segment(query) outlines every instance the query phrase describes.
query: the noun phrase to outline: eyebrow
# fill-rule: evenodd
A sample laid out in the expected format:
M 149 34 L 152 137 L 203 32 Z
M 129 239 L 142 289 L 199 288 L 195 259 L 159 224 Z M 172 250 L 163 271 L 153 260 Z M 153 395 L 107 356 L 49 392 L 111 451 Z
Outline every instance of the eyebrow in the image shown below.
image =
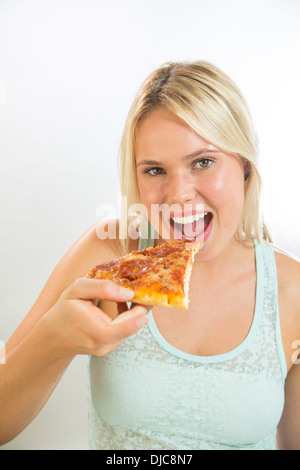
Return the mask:
M 183 157 L 184 160 L 188 160 L 196 157 L 204 153 L 218 153 L 221 151 L 219 150 L 214 150 L 207 148 L 203 148 L 205 149 L 201 149 Z M 137 163 L 136 167 L 140 166 L 141 165 L 161 165 L 161 162 L 154 160 L 143 160 L 138 163 Z

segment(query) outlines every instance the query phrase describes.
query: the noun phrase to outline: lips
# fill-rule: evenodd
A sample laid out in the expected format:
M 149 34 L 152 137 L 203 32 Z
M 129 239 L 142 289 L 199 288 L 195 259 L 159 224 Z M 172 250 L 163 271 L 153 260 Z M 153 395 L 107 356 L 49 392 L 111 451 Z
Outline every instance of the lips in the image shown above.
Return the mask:
M 177 214 L 172 216 L 169 221 L 171 226 L 173 229 L 176 239 L 191 241 L 205 241 L 208 237 L 210 233 L 212 226 L 212 222 L 213 216 L 211 212 L 203 212 L 199 213 L 179 215 Z

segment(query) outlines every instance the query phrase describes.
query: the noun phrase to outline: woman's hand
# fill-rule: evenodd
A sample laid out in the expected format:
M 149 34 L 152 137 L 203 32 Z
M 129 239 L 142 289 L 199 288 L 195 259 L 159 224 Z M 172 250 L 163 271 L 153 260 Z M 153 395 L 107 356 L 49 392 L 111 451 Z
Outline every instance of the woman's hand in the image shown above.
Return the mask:
M 0 446 L 16 436 L 30 423 L 43 407 L 69 364 L 77 354 L 89 354 L 101 356 L 113 350 L 125 339 L 139 330 L 147 321 L 146 314 L 150 307 L 136 305 L 123 313 L 113 320 L 95 305 L 95 299 L 100 299 L 118 302 L 124 308 L 125 302 L 131 299 L 133 295 L 129 290 L 123 289 L 110 281 L 80 278 L 63 291 L 56 303 L 39 319 L 18 345 L 11 349 L 7 357 L 7 364 L 0 367 L 0 407 L 1 411 L 0 430 Z
M 56 303 L 42 318 L 36 327 L 41 328 L 46 336 L 47 346 L 51 348 L 53 353 L 56 357 L 73 356 L 80 354 L 88 354 L 102 356 L 113 350 L 128 337 L 136 332 L 147 323 L 148 319 L 146 315 L 151 307 L 139 305 L 134 305 L 131 309 L 124 312 L 113 320 L 99 308 L 95 306 L 95 299 L 115 301 L 124 307 L 124 303 L 131 300 L 134 293 L 128 289 L 123 288 L 108 280 L 103 280 L 80 278 L 68 287 L 61 295 Z

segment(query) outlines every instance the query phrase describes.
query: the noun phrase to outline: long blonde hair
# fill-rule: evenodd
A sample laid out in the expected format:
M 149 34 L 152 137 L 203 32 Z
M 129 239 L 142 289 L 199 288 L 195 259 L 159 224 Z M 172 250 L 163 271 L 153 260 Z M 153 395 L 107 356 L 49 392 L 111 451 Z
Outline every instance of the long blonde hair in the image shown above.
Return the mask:
M 258 167 L 258 144 L 256 135 L 248 108 L 244 98 L 239 89 L 227 75 L 214 65 L 203 61 L 194 62 L 173 62 L 165 64 L 150 74 L 142 85 L 133 102 L 127 118 L 121 143 L 119 164 L 121 191 L 122 195 L 126 196 L 127 202 L 122 209 L 120 224 L 120 237 L 125 251 L 128 246 L 127 241 L 128 208 L 132 205 L 140 202 L 135 163 L 135 140 L 138 127 L 142 120 L 157 108 L 169 110 L 183 120 L 200 136 L 226 153 L 233 154 L 243 161 L 245 172 L 245 196 L 243 212 L 237 231 L 239 241 L 255 238 L 259 241 L 273 242 L 260 210 L 261 179 Z

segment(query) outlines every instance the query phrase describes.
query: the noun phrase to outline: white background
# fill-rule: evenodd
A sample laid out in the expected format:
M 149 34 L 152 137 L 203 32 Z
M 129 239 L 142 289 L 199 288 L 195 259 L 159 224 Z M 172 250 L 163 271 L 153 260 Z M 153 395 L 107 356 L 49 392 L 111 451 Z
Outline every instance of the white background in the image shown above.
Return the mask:
M 116 160 L 124 121 L 135 92 L 148 73 L 166 61 L 203 59 L 215 63 L 234 79 L 246 97 L 260 137 L 262 168 L 265 184 L 265 204 L 276 242 L 296 256 L 300 256 L 299 226 L 299 188 L 300 30 L 300 1 L 293 0 L 109 0 L 0 0 L 0 197 L 1 211 L 0 252 L 1 300 L 0 339 L 6 341 L 33 304 L 52 270 L 69 246 L 91 225 L 97 221 L 96 208 L 103 202 L 117 203 L 118 197 L 118 182 Z M 1 449 L 87 449 L 86 358 L 78 357 L 71 365 L 46 406 L 35 421 L 18 437 Z

